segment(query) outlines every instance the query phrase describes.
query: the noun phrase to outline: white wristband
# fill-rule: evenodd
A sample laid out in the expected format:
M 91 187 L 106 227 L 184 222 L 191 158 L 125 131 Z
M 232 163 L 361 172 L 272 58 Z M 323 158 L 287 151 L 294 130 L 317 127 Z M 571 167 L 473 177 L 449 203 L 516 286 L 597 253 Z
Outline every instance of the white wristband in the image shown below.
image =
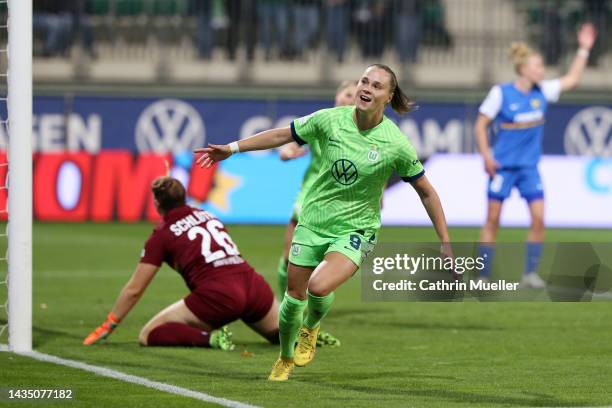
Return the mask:
M 238 142 L 231 142 L 229 145 L 230 150 L 232 154 L 235 154 L 240 152 L 240 151 L 239 147 Z
M 589 58 L 590 52 L 590 50 L 585 48 L 579 48 L 579 50 L 577 52 L 577 56 L 584 58 Z

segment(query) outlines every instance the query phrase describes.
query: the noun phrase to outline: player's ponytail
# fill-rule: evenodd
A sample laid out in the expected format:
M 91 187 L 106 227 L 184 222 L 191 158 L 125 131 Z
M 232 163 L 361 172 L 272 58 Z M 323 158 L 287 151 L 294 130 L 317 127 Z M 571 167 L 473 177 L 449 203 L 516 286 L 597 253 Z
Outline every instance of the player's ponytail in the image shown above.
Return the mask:
M 520 70 L 522 66 L 526 63 L 529 56 L 535 52 L 524 42 L 513 42 L 509 50 L 509 55 L 514 67 L 516 73 L 520 75 Z
M 369 67 L 374 67 L 385 70 L 390 76 L 391 80 L 390 88 L 393 95 L 390 103 L 393 110 L 401 115 L 409 112 L 413 110 L 416 104 L 412 99 L 405 94 L 399 86 L 397 78 L 393 70 L 389 66 L 382 64 L 374 64 Z
M 160 210 L 166 212 L 174 208 L 185 205 L 186 201 L 186 192 L 184 187 L 180 181 L 172 177 L 166 176 L 162 176 L 154 180 L 151 185 L 152 192 L 158 204 Z
M 409 112 L 413 110 L 416 105 L 416 103 L 403 92 L 400 87 L 396 84 L 395 88 L 391 102 L 392 109 L 401 115 Z

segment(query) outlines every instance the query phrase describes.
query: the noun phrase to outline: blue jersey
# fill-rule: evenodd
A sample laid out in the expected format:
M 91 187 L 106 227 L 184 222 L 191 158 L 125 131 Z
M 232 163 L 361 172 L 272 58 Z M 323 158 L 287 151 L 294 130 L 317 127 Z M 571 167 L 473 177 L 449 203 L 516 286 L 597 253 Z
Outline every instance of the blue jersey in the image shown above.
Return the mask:
M 494 121 L 493 129 L 496 136 L 496 141 L 493 148 L 493 154 L 496 161 L 504 168 L 509 169 L 516 168 L 535 167 L 539 161 L 541 154 L 544 120 L 548 102 L 553 102 L 558 100 L 561 88 L 559 80 L 548 80 L 533 87 L 530 92 L 524 93 L 515 87 L 514 83 L 508 83 L 497 85 L 492 89 L 480 108 L 480 112 Z

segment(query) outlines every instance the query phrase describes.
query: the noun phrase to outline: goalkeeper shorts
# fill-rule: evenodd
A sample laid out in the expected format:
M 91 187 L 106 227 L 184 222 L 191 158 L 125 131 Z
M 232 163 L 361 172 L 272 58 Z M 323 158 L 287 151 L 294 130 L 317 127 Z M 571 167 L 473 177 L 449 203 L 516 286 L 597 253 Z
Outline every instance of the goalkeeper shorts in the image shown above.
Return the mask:
M 240 319 L 247 323 L 254 323 L 264 318 L 272 306 L 274 299 L 274 295 L 270 287 L 261 275 L 256 272 L 250 267 L 243 270 L 215 276 L 201 281 L 198 285 L 184 300 L 186 307 L 202 321 L 209 324 L 215 329 Z

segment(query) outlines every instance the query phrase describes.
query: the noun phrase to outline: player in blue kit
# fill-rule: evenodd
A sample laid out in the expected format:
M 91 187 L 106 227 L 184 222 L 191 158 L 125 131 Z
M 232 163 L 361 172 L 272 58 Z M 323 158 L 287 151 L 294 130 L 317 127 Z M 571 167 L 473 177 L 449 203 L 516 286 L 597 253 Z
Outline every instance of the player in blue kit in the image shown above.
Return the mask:
M 488 208 L 486 222 L 480 233 L 480 256 L 486 256 L 488 260 L 486 267 L 481 273 L 481 279 L 488 279 L 494 253 L 494 245 L 485 245 L 495 243 L 503 201 L 510 195 L 513 186 L 517 188 L 528 204 L 531 217 L 531 224 L 527 239 L 527 254 L 524 275 L 521 283 L 521 287 L 544 288 L 545 282 L 537 275 L 537 270 L 544 237 L 544 194 L 541 179 L 537 167 L 541 154 L 542 134 L 548 102 L 557 102 L 561 93 L 575 88 L 586 66 L 590 51 L 594 44 L 597 34 L 592 24 L 584 24 L 577 35 L 579 48 L 567 74 L 557 79 L 544 80 L 545 69 L 542 56 L 523 43 L 512 43 L 510 54 L 517 76 L 516 81 L 495 85 L 490 91 L 479 109 L 479 113 L 475 126 L 475 130 L 479 151 L 483 157 L 486 172 L 489 176 L 488 191 Z M 487 139 L 488 129 L 492 125 L 497 138 L 492 150 Z

